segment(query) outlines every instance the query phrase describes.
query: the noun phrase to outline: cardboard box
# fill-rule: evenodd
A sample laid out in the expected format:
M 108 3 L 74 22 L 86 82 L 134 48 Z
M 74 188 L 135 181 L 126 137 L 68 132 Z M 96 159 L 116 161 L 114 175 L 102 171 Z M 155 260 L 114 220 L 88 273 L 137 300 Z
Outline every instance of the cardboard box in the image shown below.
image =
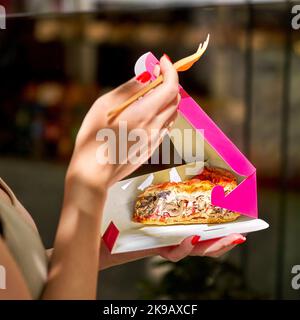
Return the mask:
M 234 233 L 247 233 L 268 228 L 268 223 L 258 218 L 257 204 L 256 169 L 249 161 L 188 94 L 184 89 L 180 86 L 181 101 L 178 107 L 178 116 L 172 128 L 182 131 L 189 130 L 194 132 L 192 138 L 184 142 L 184 154 L 174 136 L 170 138 L 176 149 L 182 157 L 186 164 L 169 169 L 155 172 L 119 182 L 110 188 L 104 210 L 101 234 L 104 241 L 112 253 L 119 253 L 178 244 L 185 238 L 192 235 L 200 235 L 202 240 L 217 238 Z M 229 223 L 208 225 L 204 224 L 160 226 L 149 226 L 131 221 L 137 196 L 149 185 L 169 181 L 183 181 L 191 178 L 200 172 L 204 165 L 223 168 L 231 171 L 238 179 L 238 186 L 226 196 L 222 186 L 215 186 L 211 193 L 211 203 L 216 206 L 238 212 L 242 215 L 236 221 Z M 152 75 L 155 64 L 159 61 L 150 53 L 145 53 L 137 62 L 135 66 L 135 73 L 139 74 L 147 69 Z M 196 150 L 199 145 L 203 146 L 204 154 L 195 159 Z

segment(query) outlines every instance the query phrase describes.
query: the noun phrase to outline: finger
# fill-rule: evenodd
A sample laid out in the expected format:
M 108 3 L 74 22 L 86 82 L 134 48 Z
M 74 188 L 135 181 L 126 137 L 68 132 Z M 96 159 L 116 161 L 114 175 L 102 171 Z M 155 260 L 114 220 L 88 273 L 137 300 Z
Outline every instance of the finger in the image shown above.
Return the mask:
M 165 136 L 168 132 L 177 115 L 176 107 L 180 99 L 180 95 L 174 100 L 175 108 L 169 104 L 168 110 L 169 110 L 159 122 L 155 121 L 155 118 L 150 119 L 147 125 L 148 129 L 147 134 L 147 138 L 149 141 L 148 145 L 146 142 L 142 150 L 139 150 L 140 155 L 140 159 L 145 159 L 145 162 L 153 154 L 162 141 Z M 145 110 L 139 110 L 133 113 L 132 109 L 127 109 L 122 113 L 118 119 L 127 119 L 133 117 L 138 125 L 142 126 L 141 124 L 145 116 Z M 169 111 L 173 108 L 173 112 Z
M 155 129 L 161 130 L 163 128 L 167 128 L 171 122 L 175 120 L 177 115 L 177 108 L 180 101 L 181 97 L 179 93 L 172 102 L 166 105 L 165 109 L 158 114 L 153 114 L 147 110 L 145 106 L 141 106 L 134 108 L 138 102 L 135 102 L 132 107 L 125 110 L 121 114 L 117 120 L 124 119 L 130 119 L 128 118 L 133 117 L 140 125 L 144 122 L 148 123 L 150 128 Z
M 178 94 L 174 100 L 163 110 L 154 118 L 154 122 L 156 125 L 156 127 L 168 127 L 171 122 L 174 121 L 177 115 L 177 108 L 180 102 L 181 98 L 180 94 Z
M 215 253 L 220 251 L 233 245 L 235 245 L 239 242 L 243 241 L 243 243 L 246 239 L 246 238 L 240 234 L 232 234 L 230 235 L 222 238 L 209 240 L 205 241 L 202 241 L 196 245 L 191 255 L 210 256 Z
M 218 258 L 225 254 L 231 250 L 238 245 L 230 245 L 218 251 L 206 254 L 205 256 L 211 257 L 214 258 Z
M 192 251 L 196 243 L 199 239 L 199 236 L 192 236 L 183 240 L 179 246 L 162 248 L 160 254 L 163 257 L 173 262 L 176 262 L 184 258 L 189 255 Z
M 153 71 L 153 75 L 157 78 L 160 74 L 160 68 L 159 63 L 157 63 L 154 68 Z M 146 96 L 152 93 L 154 89 L 151 90 L 144 95 L 145 96 Z M 140 99 L 144 98 L 142 97 L 138 98 Z
M 108 93 L 108 96 L 109 100 L 113 100 L 113 104 L 117 106 L 118 105 L 122 103 L 128 99 L 139 91 L 149 83 L 151 76 L 151 75 L 147 70 L 140 75 L 131 79 Z M 137 80 L 142 74 L 146 75 L 144 78 L 144 82 Z M 148 77 L 150 79 L 146 81 L 145 81 Z
M 191 253 L 190 256 L 206 256 L 208 257 L 217 258 L 225 254 L 229 251 L 233 249 L 233 248 L 237 246 L 237 244 L 232 244 L 227 246 L 226 246 L 219 250 L 215 251 L 209 251 L 204 253 L 203 250 L 199 249 L 196 245 L 195 247 Z
M 166 134 L 170 133 L 171 128 L 175 121 L 178 114 L 177 111 L 178 99 L 176 99 L 175 103 L 174 101 L 175 107 L 174 111 L 172 111 L 173 106 L 168 107 L 167 110 L 162 119 L 154 119 L 155 124 L 152 124 L 152 127 L 159 130 L 160 132 L 159 137 L 156 142 L 153 138 L 151 143 L 153 152 L 162 142 Z
M 174 112 L 174 114 L 170 116 L 171 117 L 167 120 L 167 124 L 166 126 L 168 130 L 172 130 L 171 129 L 174 123 L 175 122 L 178 115 L 177 109 L 176 107 L 176 112 Z
M 145 96 L 136 103 L 128 107 L 132 108 L 132 110 L 136 111 L 143 108 L 143 113 L 145 110 L 153 116 L 157 114 L 174 100 L 179 92 L 178 81 L 178 77 L 176 69 L 174 68 L 172 64 L 167 58 L 163 56 L 160 61 L 162 62 L 160 64 L 163 77 L 163 83 L 157 87 L 149 94 Z
M 174 123 L 175 122 L 178 115 L 177 111 L 170 119 L 168 127 L 168 129 L 169 131 L 172 127 Z

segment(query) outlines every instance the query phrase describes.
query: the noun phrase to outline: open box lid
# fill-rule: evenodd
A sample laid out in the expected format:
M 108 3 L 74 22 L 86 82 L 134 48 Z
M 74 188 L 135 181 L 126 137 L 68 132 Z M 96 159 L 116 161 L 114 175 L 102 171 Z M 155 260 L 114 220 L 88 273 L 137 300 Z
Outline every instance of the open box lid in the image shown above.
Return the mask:
M 211 198 L 211 202 L 213 205 L 237 212 L 250 217 L 257 218 L 258 214 L 257 203 L 256 169 L 250 162 L 200 107 L 194 99 L 192 99 L 184 89 L 180 87 L 181 100 L 178 107 L 179 116 L 172 127 L 172 130 L 177 128 L 181 130 L 188 129 L 196 130 L 200 135 L 204 135 L 204 158 L 210 165 L 224 168 L 234 172 L 238 179 L 239 184 L 236 188 L 226 195 L 222 186 L 215 186 L 212 191 Z M 153 79 L 155 79 L 153 72 L 155 65 L 159 62 L 153 54 L 149 52 L 139 58 L 135 66 L 135 73 L 138 74 L 147 70 L 152 74 Z M 185 153 L 180 152 L 186 162 L 190 162 L 204 159 L 197 159 L 191 158 L 202 139 L 199 135 L 195 135 L 191 142 L 185 141 L 184 147 Z M 176 144 L 176 140 L 171 138 L 176 150 L 181 147 Z

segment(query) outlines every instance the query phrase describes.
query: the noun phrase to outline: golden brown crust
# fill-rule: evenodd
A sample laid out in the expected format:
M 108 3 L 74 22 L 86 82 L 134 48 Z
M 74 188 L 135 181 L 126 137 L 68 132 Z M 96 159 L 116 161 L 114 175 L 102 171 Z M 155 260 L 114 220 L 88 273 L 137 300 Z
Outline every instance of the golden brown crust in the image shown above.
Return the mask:
M 224 169 L 218 168 L 204 168 L 203 172 L 190 180 L 178 183 L 174 182 L 168 182 L 148 187 L 143 193 L 138 196 L 135 207 L 135 211 L 133 215 L 133 221 L 145 224 L 156 225 L 189 224 L 196 224 L 203 223 L 208 224 L 229 222 L 235 220 L 239 217 L 238 213 L 234 212 L 211 205 L 210 200 L 210 193 L 214 186 L 219 185 L 223 186 L 226 194 L 237 186 L 237 179 L 232 173 Z M 173 195 L 172 199 L 167 199 L 171 193 Z M 160 196 L 160 202 L 156 201 Z M 160 206 L 163 202 L 164 207 Z
M 236 185 L 237 183 L 237 178 L 229 171 L 225 169 L 212 167 L 205 167 L 202 172 L 198 175 L 193 178 L 196 178 L 202 180 L 206 180 L 211 182 L 216 185 L 226 186 L 227 185 L 232 183 Z
M 237 184 L 237 179 L 232 173 L 227 170 L 219 168 L 205 167 L 202 172 L 202 173 L 196 176 L 192 179 L 187 181 L 179 182 L 167 182 L 155 185 L 149 187 L 141 194 L 138 196 L 141 197 L 156 192 L 159 190 L 170 190 L 175 189 L 179 192 L 185 192 L 192 193 L 196 191 L 205 191 L 210 190 L 216 185 L 220 185 L 229 189 L 231 188 L 235 188 Z

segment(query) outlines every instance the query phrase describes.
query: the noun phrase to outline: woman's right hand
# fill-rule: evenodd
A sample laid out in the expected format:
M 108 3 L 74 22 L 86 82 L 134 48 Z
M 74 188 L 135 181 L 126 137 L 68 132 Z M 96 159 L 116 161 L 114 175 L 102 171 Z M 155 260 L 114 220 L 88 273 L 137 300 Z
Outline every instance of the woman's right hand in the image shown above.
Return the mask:
M 99 231 L 101 230 L 102 214 L 106 197 L 107 189 L 114 183 L 128 175 L 149 158 L 151 154 L 151 144 L 155 147 L 159 145 L 161 138 L 161 130 L 167 127 L 176 116 L 179 101 L 178 90 L 178 78 L 177 73 L 168 58 L 164 57 L 160 61 L 162 74 L 164 79 L 163 83 L 141 99 L 131 105 L 112 121 L 108 121 L 108 112 L 116 107 L 141 89 L 144 85 L 133 79 L 123 85 L 99 98 L 90 109 L 84 120 L 77 136 L 73 155 L 66 175 L 64 200 L 49 271 L 48 280 L 43 297 L 47 299 L 92 299 L 96 298 L 97 279 L 99 263 L 100 241 Z M 108 147 L 118 147 L 120 143 L 118 131 L 120 121 L 126 122 L 128 132 L 137 128 L 143 129 L 146 134 L 146 139 L 142 141 L 143 150 L 138 162 L 133 163 L 128 160 L 134 155 L 129 153 L 130 145 L 123 149 L 128 153 L 123 162 L 105 163 L 105 156 L 96 159 L 96 153 L 105 142 L 97 142 L 96 137 L 100 129 L 109 129 L 115 136 L 117 144 Z M 150 135 L 152 129 L 156 129 L 156 135 Z
M 165 55 L 160 60 L 160 69 L 164 79 L 163 83 L 154 89 L 148 94 L 141 99 L 132 104 L 120 114 L 111 122 L 108 119 L 107 113 L 116 107 L 144 87 L 148 83 L 142 83 L 133 79 L 101 97 L 96 101 L 87 114 L 78 133 L 73 154 L 66 178 L 77 182 L 86 187 L 95 191 L 107 190 L 108 187 L 127 176 L 134 171 L 149 158 L 160 142 L 170 123 L 175 119 L 180 98 L 178 86 L 178 76 L 176 71 L 172 64 Z M 106 159 L 98 152 L 96 160 L 97 149 L 99 151 L 105 142 L 96 141 L 97 134 L 102 129 L 107 129 L 115 134 L 116 140 L 116 145 L 109 145 L 109 148 L 117 148 L 116 153 L 118 155 L 119 144 L 123 142 L 119 140 L 119 123 L 126 124 L 128 133 L 132 130 L 137 128 L 146 134 L 146 138 L 139 142 L 141 147 L 141 152 L 135 164 L 131 161 L 135 154 L 130 148 L 136 141 L 128 143 L 126 150 L 127 153 L 121 164 L 117 159 L 116 163 L 105 163 Z

